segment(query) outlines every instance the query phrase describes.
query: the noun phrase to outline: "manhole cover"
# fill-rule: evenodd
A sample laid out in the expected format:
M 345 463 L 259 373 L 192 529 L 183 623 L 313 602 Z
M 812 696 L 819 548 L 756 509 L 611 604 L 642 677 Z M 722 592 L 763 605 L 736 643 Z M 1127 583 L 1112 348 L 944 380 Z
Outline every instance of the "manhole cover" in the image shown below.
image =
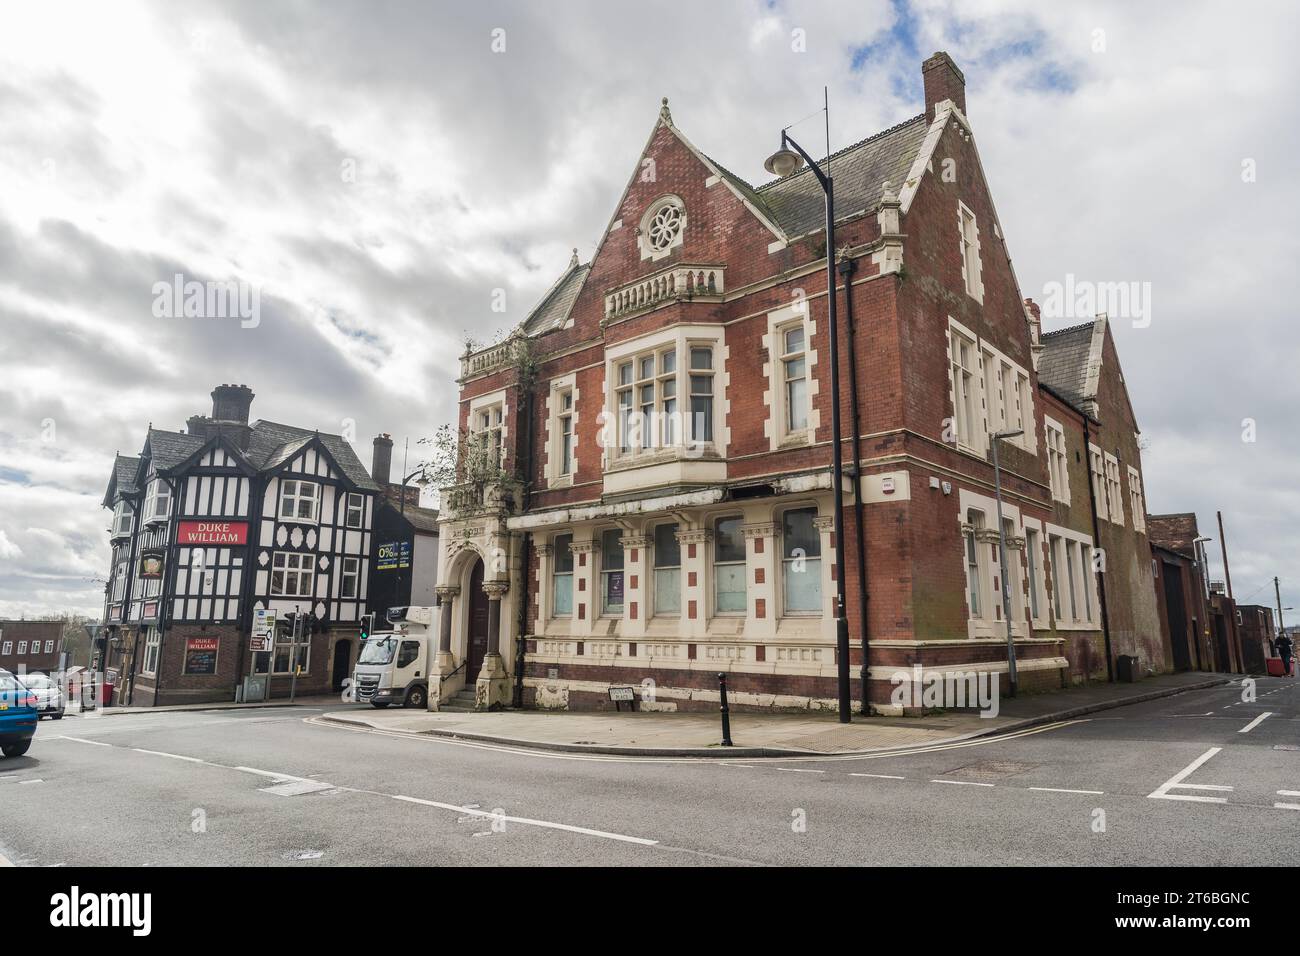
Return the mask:
M 970 764 L 948 771 L 944 775 L 958 775 L 964 778 L 973 779 L 995 779 L 1020 774 L 1035 769 L 1039 765 L 1009 760 L 986 760 Z
M 284 859 L 297 861 L 318 859 L 323 856 L 323 851 L 309 850 L 296 851 L 283 854 Z

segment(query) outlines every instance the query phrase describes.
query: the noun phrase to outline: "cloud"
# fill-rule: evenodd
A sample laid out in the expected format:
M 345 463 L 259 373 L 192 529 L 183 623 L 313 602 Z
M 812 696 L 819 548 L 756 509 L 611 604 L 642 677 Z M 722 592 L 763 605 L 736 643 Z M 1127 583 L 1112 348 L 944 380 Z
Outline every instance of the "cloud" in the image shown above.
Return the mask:
M 1139 5 L 1008 2 L 671 2 L 645 9 L 585 0 L 563 6 L 489 1 L 447 9 L 419 2 L 296 4 L 137 1 L 107 5 L 48 2 L 14 7 L 0 36 L 0 108 L 6 117 L 0 172 L 0 534 L 22 557 L 0 554 L 0 608 L 98 609 L 108 553 L 101 499 L 114 451 L 137 452 L 148 423 L 178 429 L 218 382 L 248 382 L 257 393 L 254 415 L 332 431 L 352 418 L 363 462 L 376 431 L 419 439 L 455 415 L 457 355 L 468 330 L 485 339 L 519 321 L 567 263 L 571 247 L 590 257 L 666 94 L 676 122 L 696 144 L 740 175 L 757 182 L 780 127 L 817 143 L 823 85 L 829 88 L 832 145 L 841 146 L 921 112 L 920 59 L 947 48 L 967 73 L 969 113 L 1022 287 L 1032 297 L 1068 273 L 1087 280 L 1151 282 L 1154 312 L 1149 328 L 1115 323 L 1121 358 L 1144 436 L 1147 497 L 1153 511 L 1197 510 L 1205 531 L 1224 510 L 1235 581 L 1279 576 L 1300 603 L 1300 573 L 1288 547 L 1300 528 L 1293 476 L 1300 466 L 1290 411 L 1300 400 L 1300 336 L 1287 305 L 1296 299 L 1299 238 L 1282 211 L 1300 206 L 1292 170 L 1300 129 L 1285 121 L 1300 74 L 1291 49 L 1298 13 L 1280 4 L 1228 18 L 1211 2 L 1181 4 L 1177 17 Z M 264 317 L 255 330 L 230 321 L 153 318 L 151 287 L 179 272 L 192 279 L 241 279 L 259 287 Z M 1241 441 L 1245 418 L 1257 422 L 1257 441 Z M 508 310 L 491 311 L 500 289 Z

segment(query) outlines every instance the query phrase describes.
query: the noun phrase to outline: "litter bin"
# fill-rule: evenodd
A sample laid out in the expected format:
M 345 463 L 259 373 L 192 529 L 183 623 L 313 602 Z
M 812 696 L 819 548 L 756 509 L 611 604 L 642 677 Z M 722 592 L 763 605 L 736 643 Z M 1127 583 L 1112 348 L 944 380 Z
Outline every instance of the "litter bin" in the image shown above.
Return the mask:
M 113 705 L 114 695 L 116 684 L 107 681 L 102 682 L 102 694 L 101 699 L 103 707 L 108 707 Z
M 1131 655 L 1120 655 L 1117 659 L 1117 675 L 1118 681 L 1122 682 L 1133 683 L 1138 679 L 1139 673 L 1139 658 Z

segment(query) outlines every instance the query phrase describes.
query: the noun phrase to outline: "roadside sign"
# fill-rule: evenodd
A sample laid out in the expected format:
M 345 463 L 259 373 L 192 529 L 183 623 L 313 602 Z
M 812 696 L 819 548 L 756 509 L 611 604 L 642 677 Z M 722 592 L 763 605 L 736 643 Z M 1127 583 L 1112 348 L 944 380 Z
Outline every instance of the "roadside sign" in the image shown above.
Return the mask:
M 613 702 L 629 702 L 634 701 L 634 688 L 630 687 L 614 687 L 612 686 L 608 688 L 609 700 Z
M 250 646 L 251 652 L 266 652 L 271 650 L 277 619 L 276 612 L 266 609 L 255 609 Z

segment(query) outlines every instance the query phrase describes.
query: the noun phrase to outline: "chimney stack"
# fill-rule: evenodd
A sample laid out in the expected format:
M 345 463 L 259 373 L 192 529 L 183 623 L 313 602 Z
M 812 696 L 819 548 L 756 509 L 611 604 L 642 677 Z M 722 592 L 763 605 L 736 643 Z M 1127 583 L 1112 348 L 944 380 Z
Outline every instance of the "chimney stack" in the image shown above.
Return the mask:
M 193 436 L 197 436 L 206 440 L 209 434 L 208 427 L 211 423 L 207 416 L 195 415 L 187 419 L 187 433 Z
M 946 52 L 936 52 L 924 62 L 922 67 L 925 99 L 925 109 L 927 121 L 933 121 L 937 104 L 950 99 L 964 116 L 968 116 L 966 108 L 964 75 Z
M 381 486 L 385 486 L 390 483 L 391 461 L 393 442 L 390 436 L 386 433 L 382 433 L 373 440 L 372 479 Z
M 250 408 L 255 393 L 246 385 L 236 385 L 222 384 L 213 389 L 211 396 L 213 401 L 212 420 L 219 422 L 231 422 L 248 424 Z

